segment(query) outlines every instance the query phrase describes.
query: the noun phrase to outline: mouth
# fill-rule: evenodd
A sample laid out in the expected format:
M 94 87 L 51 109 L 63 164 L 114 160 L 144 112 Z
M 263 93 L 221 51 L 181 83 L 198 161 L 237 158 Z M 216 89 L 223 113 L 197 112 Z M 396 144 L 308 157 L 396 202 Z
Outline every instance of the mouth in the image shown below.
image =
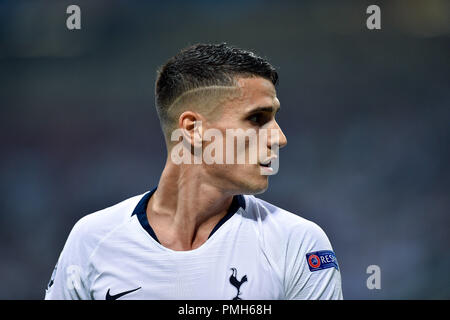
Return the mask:
M 265 163 L 260 163 L 260 166 L 268 168 L 271 167 L 271 161 L 268 161 L 270 162 L 263 164 Z
M 266 158 L 262 161 L 259 162 L 260 168 L 260 174 L 266 176 L 272 175 L 276 172 L 274 172 L 274 168 L 272 166 L 272 161 L 276 160 L 277 159 L 277 155 L 271 155 L 270 157 Z
M 270 168 L 271 166 L 272 159 L 273 160 L 277 158 L 277 156 L 275 155 L 271 155 L 271 156 L 267 158 L 263 161 L 261 161 L 259 162 L 260 166 L 267 168 Z
M 266 163 L 260 163 L 260 173 L 265 176 L 267 176 L 272 175 L 274 170 L 271 166 L 271 161 L 270 161 Z

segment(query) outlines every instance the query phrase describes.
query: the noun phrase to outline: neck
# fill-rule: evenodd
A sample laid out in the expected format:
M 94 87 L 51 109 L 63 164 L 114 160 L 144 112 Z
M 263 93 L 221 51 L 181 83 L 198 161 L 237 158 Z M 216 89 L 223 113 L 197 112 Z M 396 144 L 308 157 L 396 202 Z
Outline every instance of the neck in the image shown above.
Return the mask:
M 147 217 L 158 239 L 163 246 L 175 250 L 192 250 L 202 245 L 207 239 L 216 224 L 225 216 L 234 196 L 209 183 L 202 173 L 201 166 L 191 165 L 186 166 L 174 164 L 168 160 L 161 176 L 157 189 L 150 200 L 147 209 Z

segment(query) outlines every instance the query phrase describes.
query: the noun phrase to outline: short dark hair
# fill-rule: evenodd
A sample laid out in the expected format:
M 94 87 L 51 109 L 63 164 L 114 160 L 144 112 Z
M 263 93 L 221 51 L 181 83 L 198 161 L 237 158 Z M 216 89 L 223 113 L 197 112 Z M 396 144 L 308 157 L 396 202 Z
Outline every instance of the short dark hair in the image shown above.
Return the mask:
M 266 60 L 250 51 L 226 45 L 226 43 L 220 44 L 196 44 L 186 48 L 170 59 L 159 69 L 155 89 L 157 111 L 160 118 L 164 118 L 165 111 L 180 95 L 189 90 L 209 86 L 233 86 L 236 77 L 253 77 L 258 76 L 267 79 L 276 85 L 278 81 L 278 74 L 274 67 Z

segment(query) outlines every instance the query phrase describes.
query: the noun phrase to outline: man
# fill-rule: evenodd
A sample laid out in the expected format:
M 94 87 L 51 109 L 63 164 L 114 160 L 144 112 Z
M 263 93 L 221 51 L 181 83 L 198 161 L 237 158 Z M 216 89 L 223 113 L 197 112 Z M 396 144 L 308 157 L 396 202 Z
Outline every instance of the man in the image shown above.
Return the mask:
M 274 164 L 278 159 L 278 149 L 287 143 L 286 138 L 275 120 L 275 114 L 281 108 L 274 89 L 278 79 L 277 72 L 267 61 L 251 52 L 225 45 L 198 44 L 185 49 L 172 58 L 160 69 L 156 85 L 156 104 L 168 151 L 166 164 L 157 186 L 150 191 L 83 218 L 73 228 L 62 252 L 46 292 L 46 299 L 311 299 L 342 299 L 340 271 L 330 243 L 322 229 L 313 223 L 253 196 L 266 190 L 268 186 L 268 176 L 275 172 Z M 258 143 L 254 143 L 250 133 L 255 133 Z M 235 148 L 234 140 L 243 142 Z

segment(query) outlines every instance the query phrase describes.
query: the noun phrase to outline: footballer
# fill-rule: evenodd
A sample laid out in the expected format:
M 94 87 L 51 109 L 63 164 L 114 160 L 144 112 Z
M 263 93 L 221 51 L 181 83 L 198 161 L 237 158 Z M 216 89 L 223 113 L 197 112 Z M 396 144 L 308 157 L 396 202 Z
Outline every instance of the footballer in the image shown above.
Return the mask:
M 75 224 L 60 255 L 45 293 L 45 299 L 87 299 L 103 300 L 132 299 L 198 299 L 237 300 L 312 299 L 342 299 L 340 268 L 329 239 L 317 224 L 253 196 L 268 189 L 268 179 L 277 169 L 278 149 L 286 145 L 287 141 L 275 118 L 280 106 L 275 87 L 278 80 L 277 71 L 269 62 L 249 51 L 223 44 L 197 44 L 184 49 L 170 59 L 159 69 L 155 87 L 156 107 L 167 147 L 166 163 L 158 182 L 154 182 L 151 190 L 84 217 Z M 233 129 L 236 140 L 243 141 L 240 147 L 230 146 L 229 140 L 221 139 L 228 134 Z M 248 137 L 247 132 L 255 132 L 258 144 Z

